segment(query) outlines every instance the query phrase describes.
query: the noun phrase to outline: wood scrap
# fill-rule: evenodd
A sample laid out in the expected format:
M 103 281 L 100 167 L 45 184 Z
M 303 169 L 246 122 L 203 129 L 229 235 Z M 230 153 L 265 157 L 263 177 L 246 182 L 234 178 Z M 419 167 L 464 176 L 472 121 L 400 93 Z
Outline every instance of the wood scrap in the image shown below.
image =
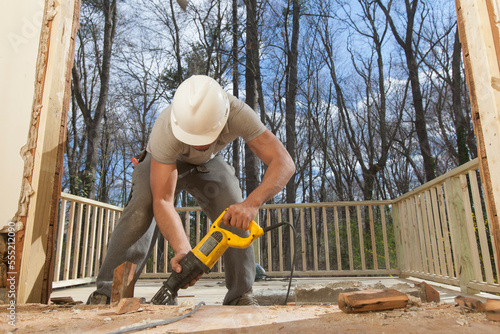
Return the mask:
M 51 303 L 58 305 L 74 305 L 81 304 L 84 302 L 80 301 L 74 301 L 72 297 L 68 296 L 65 296 L 61 297 L 53 297 L 50 299 Z
M 484 312 L 485 308 L 485 307 L 484 303 L 483 303 L 477 299 L 469 297 L 461 296 L 460 295 L 455 298 L 455 302 L 461 307 L 463 307 L 476 311 L 480 312 Z
M 123 314 L 127 313 L 134 312 L 140 309 L 140 298 L 122 298 L 118 303 L 116 307 L 115 308 L 115 313 L 118 314 Z
M 119 302 L 122 298 L 132 298 L 134 294 L 135 281 L 134 277 L 136 269 L 136 264 L 126 262 L 115 268 L 113 278 L 112 288 L 111 295 L 111 304 L 115 304 Z
M 491 321 L 500 321 L 500 300 L 494 299 L 488 299 L 485 305 L 485 314 L 487 319 Z
M 407 295 L 393 289 L 386 289 L 382 290 L 370 290 L 342 293 L 339 294 L 339 300 L 338 305 L 341 310 L 346 313 L 356 313 L 386 310 L 406 307 L 409 299 Z
M 420 282 L 422 283 L 417 283 L 416 282 L 415 287 L 419 288 L 421 292 L 421 298 L 422 302 L 434 302 L 439 303 L 440 301 L 440 296 L 439 292 L 430 285 L 425 282 Z

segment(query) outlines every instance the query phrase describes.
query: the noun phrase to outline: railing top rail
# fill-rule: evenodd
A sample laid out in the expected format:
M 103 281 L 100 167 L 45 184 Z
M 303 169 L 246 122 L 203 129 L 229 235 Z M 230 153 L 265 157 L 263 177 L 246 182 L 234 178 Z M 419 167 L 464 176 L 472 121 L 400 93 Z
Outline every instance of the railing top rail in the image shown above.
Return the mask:
M 432 180 L 416 188 L 393 200 L 394 203 L 396 203 L 415 195 L 442 183 L 447 179 L 463 174 L 470 170 L 479 168 L 479 163 L 478 158 L 470 161 Z
M 123 208 L 115 205 L 108 204 L 94 200 L 81 197 L 67 193 L 62 192 L 60 198 L 64 199 L 85 204 L 87 204 L 102 208 L 119 211 L 123 211 Z
M 264 204 L 260 209 L 267 209 L 290 208 L 299 208 L 322 207 L 336 207 L 355 206 L 378 205 L 391 205 L 395 201 L 389 200 L 376 200 L 372 201 L 356 201 L 334 202 L 306 203 L 288 203 L 268 204 Z M 177 211 L 183 212 L 194 211 L 200 211 L 202 207 L 196 206 L 189 207 L 176 207 Z

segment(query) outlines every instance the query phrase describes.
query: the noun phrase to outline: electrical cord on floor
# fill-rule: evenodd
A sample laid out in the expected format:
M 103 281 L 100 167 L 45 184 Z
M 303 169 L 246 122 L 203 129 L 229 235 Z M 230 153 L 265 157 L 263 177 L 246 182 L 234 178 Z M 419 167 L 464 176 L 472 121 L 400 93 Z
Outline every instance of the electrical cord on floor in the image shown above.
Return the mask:
M 107 333 L 108 334 L 118 334 L 132 332 L 159 326 L 170 324 L 188 317 L 192 315 L 203 305 L 205 305 L 205 302 L 201 301 L 202 302 L 198 303 L 196 307 L 191 311 L 178 317 L 173 318 L 166 320 L 160 321 L 153 323 L 142 325 L 137 326 Z
M 288 286 L 288 288 L 285 300 L 284 305 L 287 305 L 288 300 L 292 282 L 293 274 L 295 263 L 295 256 L 296 252 L 295 249 L 296 231 L 294 227 L 291 223 L 285 222 L 281 222 L 279 223 L 274 225 L 268 226 L 263 228 L 264 232 L 267 232 L 276 228 L 280 227 L 284 225 L 287 225 L 292 229 L 293 233 L 293 238 L 291 239 L 294 245 L 293 250 L 291 267 L 290 278 Z

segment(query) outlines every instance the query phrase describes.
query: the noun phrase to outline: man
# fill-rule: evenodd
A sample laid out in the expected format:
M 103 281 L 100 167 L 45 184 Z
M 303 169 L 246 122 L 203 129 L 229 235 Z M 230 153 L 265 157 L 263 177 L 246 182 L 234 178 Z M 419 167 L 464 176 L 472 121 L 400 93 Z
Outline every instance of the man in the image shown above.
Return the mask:
M 279 140 L 262 124 L 253 110 L 241 101 L 223 91 L 216 81 L 206 76 L 192 76 L 181 84 L 174 95 L 172 104 L 160 114 L 153 127 L 144 160 L 135 167 L 132 177 L 132 195 L 112 235 L 106 256 L 97 278 L 97 290 L 90 295 L 88 304 L 109 303 L 114 269 L 126 261 L 137 264 L 135 280 L 139 277 L 152 250 L 159 229 L 176 254 L 171 260 L 172 269 L 179 273 L 182 269 L 178 262 L 192 249 L 179 216 L 175 209 L 175 198 L 179 191 L 186 190 L 193 196 L 212 222 L 227 208 L 222 227 L 242 237 L 247 236 L 248 223 L 257 216 L 259 207 L 280 192 L 296 170 L 292 159 Z M 255 276 L 255 264 L 253 248 L 243 249 L 228 249 L 224 254 L 225 280 L 228 291 L 223 301 L 223 305 L 241 305 L 256 304 L 252 294 L 252 287 Z M 268 167 L 261 184 L 243 200 L 241 190 L 233 169 L 217 153 L 238 137 L 242 137 L 251 149 Z M 189 284 L 194 284 L 199 277 Z

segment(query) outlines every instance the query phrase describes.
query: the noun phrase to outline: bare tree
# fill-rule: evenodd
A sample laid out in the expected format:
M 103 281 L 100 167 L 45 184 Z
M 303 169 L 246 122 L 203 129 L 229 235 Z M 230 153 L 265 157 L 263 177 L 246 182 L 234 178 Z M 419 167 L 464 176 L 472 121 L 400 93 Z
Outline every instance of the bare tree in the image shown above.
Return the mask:
M 72 91 L 75 100 L 82 114 L 85 125 L 86 154 L 85 165 L 79 177 L 82 183 L 82 188 L 86 189 L 88 198 L 95 198 L 95 184 L 98 159 L 98 149 L 101 136 L 101 123 L 106 112 L 109 89 L 112 49 L 117 23 L 117 7 L 116 0 L 82 2 L 82 6 L 88 6 L 90 14 L 103 14 L 103 26 L 93 25 L 79 31 L 78 36 L 80 43 L 72 73 L 73 80 Z M 87 55 L 85 49 L 91 42 L 93 64 L 87 64 Z M 98 101 L 94 104 L 93 95 L 98 89 Z M 88 65 L 93 68 L 93 73 L 89 73 Z M 91 41 L 85 40 L 89 37 Z
M 393 4 L 393 0 L 389 0 L 387 6 L 383 4 L 381 0 L 375 0 L 384 13 L 394 36 L 397 42 L 403 50 L 405 55 L 412 92 L 413 105 L 415 112 L 415 126 L 423 162 L 427 182 L 435 178 L 435 162 L 432 154 L 427 131 L 425 116 L 425 112 L 420 84 L 419 73 L 419 64 L 417 58 L 417 51 L 415 50 L 418 46 L 415 40 L 415 24 L 417 24 L 416 18 L 418 8 L 421 1 L 417 0 L 404 0 L 405 10 L 405 24 L 404 30 L 401 34 L 391 14 L 391 8 Z M 424 7 L 421 12 L 422 15 L 421 20 L 425 19 L 426 10 Z

